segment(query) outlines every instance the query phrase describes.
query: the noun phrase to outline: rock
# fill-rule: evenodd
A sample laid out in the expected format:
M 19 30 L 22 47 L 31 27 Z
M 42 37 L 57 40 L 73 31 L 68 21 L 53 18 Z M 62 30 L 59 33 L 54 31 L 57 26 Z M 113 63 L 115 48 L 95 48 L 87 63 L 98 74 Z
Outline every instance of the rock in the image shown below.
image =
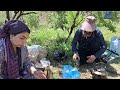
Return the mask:
M 92 79 L 107 79 L 107 75 L 104 73 L 98 71 L 94 71 L 90 74 L 92 74 Z
M 48 52 L 47 51 L 45 48 L 39 45 L 30 45 L 32 46 L 27 46 L 29 55 L 29 58 L 33 61 L 37 61 L 41 59 L 46 57 Z

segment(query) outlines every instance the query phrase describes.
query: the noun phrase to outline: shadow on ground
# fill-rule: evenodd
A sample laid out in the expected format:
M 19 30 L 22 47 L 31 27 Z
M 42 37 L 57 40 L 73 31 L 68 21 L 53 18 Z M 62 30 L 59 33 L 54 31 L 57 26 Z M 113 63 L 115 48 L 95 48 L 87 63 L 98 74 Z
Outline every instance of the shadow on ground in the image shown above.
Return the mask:
M 118 70 L 114 68 L 114 67 L 109 64 L 99 63 L 98 64 L 94 63 L 93 64 L 89 64 L 81 65 L 79 68 L 80 73 L 81 71 L 81 75 L 83 72 L 85 76 L 86 75 L 86 77 L 85 77 L 83 76 L 80 77 L 82 78 L 90 79 L 89 78 L 91 77 L 89 75 L 92 74 L 90 72 L 91 70 L 98 71 L 104 71 L 104 73 L 108 75 L 106 76 L 110 78 L 118 77 L 119 76 L 118 71 Z M 87 75 L 89 77 L 87 78 L 87 77 Z M 88 75 L 87 74 L 88 72 Z
M 80 67 L 75 66 L 75 63 L 71 60 L 69 59 L 68 61 L 61 63 L 58 64 L 58 62 L 54 60 L 53 60 L 51 64 L 52 64 L 54 68 L 55 66 L 57 70 L 59 66 L 60 69 L 61 67 L 61 71 L 64 66 L 65 65 L 69 64 L 73 66 L 73 67 L 77 67 L 81 74 L 80 78 L 83 79 L 92 79 L 91 72 L 91 70 L 98 71 L 105 71 L 103 72 L 107 75 L 108 79 L 112 79 L 117 78 L 119 77 L 120 79 L 120 65 L 119 68 L 116 68 L 116 66 L 120 63 L 120 59 L 112 61 L 111 61 L 110 65 L 108 62 L 108 64 L 102 63 L 97 63 L 87 64 L 79 66 Z M 61 64 L 62 66 L 62 67 L 58 65 Z M 113 64 L 115 65 L 112 65 Z

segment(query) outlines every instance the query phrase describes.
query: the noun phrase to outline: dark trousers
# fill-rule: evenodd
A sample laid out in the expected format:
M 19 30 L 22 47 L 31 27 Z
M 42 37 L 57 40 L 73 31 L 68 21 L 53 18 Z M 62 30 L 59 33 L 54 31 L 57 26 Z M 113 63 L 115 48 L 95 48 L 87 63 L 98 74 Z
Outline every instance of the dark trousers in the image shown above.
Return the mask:
M 80 65 L 85 64 L 87 64 L 86 60 L 87 61 L 88 60 L 87 56 L 93 55 L 98 51 L 100 50 L 100 43 L 98 39 L 97 38 L 95 39 L 88 43 L 87 42 L 85 48 L 84 46 L 86 44 L 83 43 L 81 43 L 81 49 L 80 47 L 80 49 L 78 49 L 78 53 L 80 57 Z M 96 58 L 95 62 L 99 62 L 100 60 L 100 58 Z M 82 45 L 83 44 L 85 44 L 83 45 Z
M 80 65 L 85 64 L 87 64 L 86 60 L 87 61 L 88 60 L 87 56 L 94 55 L 93 53 L 88 51 L 89 52 L 79 51 L 78 53 L 80 57 L 80 62 L 79 60 L 80 64 Z M 98 62 L 96 63 L 100 62 L 100 58 L 96 58 L 94 62 Z

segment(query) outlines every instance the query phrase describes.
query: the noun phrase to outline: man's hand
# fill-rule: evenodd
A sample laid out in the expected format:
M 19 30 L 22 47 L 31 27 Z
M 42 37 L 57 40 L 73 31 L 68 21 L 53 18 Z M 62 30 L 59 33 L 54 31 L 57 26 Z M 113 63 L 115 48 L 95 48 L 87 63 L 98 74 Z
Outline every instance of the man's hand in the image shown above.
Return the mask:
M 85 62 L 89 63 L 93 63 L 96 58 L 94 55 L 90 55 L 92 56 L 87 56 L 88 60 Z
M 80 60 L 79 54 L 77 53 L 76 52 L 73 56 L 73 60 L 76 61 L 76 60 Z

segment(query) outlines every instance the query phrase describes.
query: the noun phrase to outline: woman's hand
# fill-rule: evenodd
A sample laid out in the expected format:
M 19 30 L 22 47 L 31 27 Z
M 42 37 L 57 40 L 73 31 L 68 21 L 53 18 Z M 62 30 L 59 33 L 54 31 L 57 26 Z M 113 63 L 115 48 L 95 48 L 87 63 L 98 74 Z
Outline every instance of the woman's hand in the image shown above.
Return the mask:
M 35 71 L 33 75 L 36 77 L 34 78 L 41 79 L 47 79 L 43 71 Z
M 37 71 L 32 65 L 30 69 L 31 69 L 31 71 L 32 75 L 33 74 L 35 78 L 40 79 L 47 79 L 44 72 L 42 71 Z

